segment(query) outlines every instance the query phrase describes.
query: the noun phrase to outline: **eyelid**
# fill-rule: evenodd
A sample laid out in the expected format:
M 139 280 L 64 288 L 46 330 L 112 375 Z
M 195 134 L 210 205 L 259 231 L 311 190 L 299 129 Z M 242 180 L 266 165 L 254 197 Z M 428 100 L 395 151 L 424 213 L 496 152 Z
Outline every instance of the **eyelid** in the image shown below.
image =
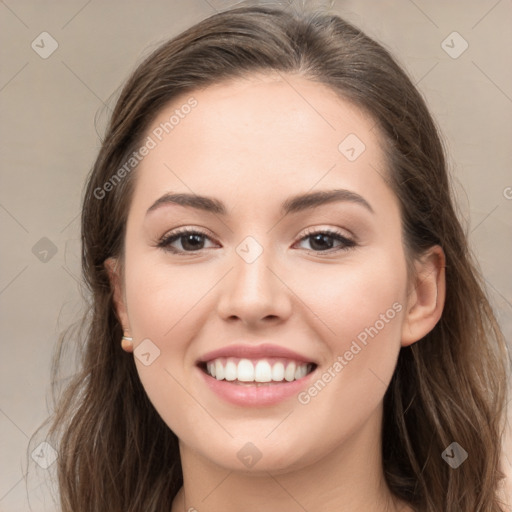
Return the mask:
M 157 240 L 159 242 L 163 241 L 171 237 L 180 234 L 186 234 L 189 232 L 197 232 L 211 239 L 216 238 L 208 230 L 190 225 L 185 225 L 173 229 L 167 232 Z M 329 232 L 354 241 L 358 240 L 349 230 L 343 229 L 349 235 L 345 235 L 337 230 L 342 228 L 323 227 L 321 226 L 318 227 L 314 227 L 306 228 L 300 237 L 298 235 L 298 240 L 300 240 L 307 236 L 321 232 Z
M 314 226 L 316 227 L 307 228 L 300 237 L 299 239 L 318 233 L 325 233 L 325 232 L 345 238 L 355 242 L 358 240 L 349 230 L 337 227 L 323 226 Z
M 193 225 L 182 225 L 184 226 L 179 226 L 168 231 L 162 236 L 157 240 L 161 241 L 169 238 L 169 237 L 184 233 L 186 234 L 189 232 L 196 232 L 213 239 L 214 237 L 208 229 L 197 227 Z

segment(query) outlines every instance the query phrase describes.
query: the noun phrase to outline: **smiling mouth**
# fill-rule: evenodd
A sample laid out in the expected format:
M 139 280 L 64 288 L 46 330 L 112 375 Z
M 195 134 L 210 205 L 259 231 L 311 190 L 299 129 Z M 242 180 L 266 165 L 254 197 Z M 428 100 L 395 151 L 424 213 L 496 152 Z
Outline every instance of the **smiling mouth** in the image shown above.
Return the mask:
M 222 357 L 210 361 L 198 363 L 198 367 L 205 373 L 211 377 L 219 381 L 226 381 L 233 384 L 255 386 L 279 384 L 284 384 L 298 380 L 312 373 L 318 366 L 314 363 L 305 363 L 301 361 L 296 361 L 288 359 L 271 357 L 260 359 L 253 359 L 230 357 Z

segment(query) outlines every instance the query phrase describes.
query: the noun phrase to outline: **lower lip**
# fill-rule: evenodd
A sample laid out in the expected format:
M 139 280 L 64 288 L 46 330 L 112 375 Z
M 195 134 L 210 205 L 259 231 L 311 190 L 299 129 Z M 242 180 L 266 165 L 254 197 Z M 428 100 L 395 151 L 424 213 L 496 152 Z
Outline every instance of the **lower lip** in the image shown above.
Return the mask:
M 218 380 L 197 368 L 205 382 L 211 390 L 223 399 L 233 404 L 246 407 L 253 407 L 274 405 L 300 393 L 304 388 L 308 386 L 312 376 L 315 373 L 316 369 L 304 377 L 300 379 L 289 382 L 275 383 L 265 383 L 259 386 L 255 384 L 237 384 L 224 380 Z

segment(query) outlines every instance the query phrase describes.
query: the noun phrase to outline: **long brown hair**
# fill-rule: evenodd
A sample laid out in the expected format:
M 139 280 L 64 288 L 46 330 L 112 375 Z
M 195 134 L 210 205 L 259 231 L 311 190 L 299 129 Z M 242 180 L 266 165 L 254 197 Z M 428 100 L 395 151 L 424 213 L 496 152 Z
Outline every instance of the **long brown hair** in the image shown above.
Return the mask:
M 383 468 L 390 491 L 420 512 L 502 512 L 497 492 L 502 475 L 499 466 L 509 360 L 505 341 L 487 298 L 481 272 L 468 247 L 467 237 L 457 217 L 440 135 L 421 95 L 403 70 L 382 46 L 336 15 L 316 10 L 297 13 L 280 7 L 246 6 L 214 14 L 159 47 L 136 68 L 123 88 L 110 119 L 102 146 L 87 181 L 82 212 L 82 268 L 89 295 L 80 367 L 58 401 L 49 432 L 49 442 L 58 449 L 58 482 L 62 512 L 154 512 L 168 510 L 183 481 L 177 438 L 158 415 L 142 387 L 133 359 L 120 349 L 122 330 L 114 311 L 111 288 L 104 263 L 111 256 L 123 257 L 125 227 L 137 169 L 125 173 L 107 192 L 104 186 L 142 143 L 152 120 L 173 98 L 211 84 L 257 72 L 293 73 L 329 86 L 341 96 L 371 114 L 386 148 L 390 183 L 399 200 L 408 262 L 438 243 L 446 254 L 446 302 L 441 319 L 428 335 L 400 352 L 397 366 L 384 399 L 383 446 Z M 440 455 L 454 440 L 469 452 L 469 459 L 454 471 Z M 56 350 L 52 378 L 56 384 L 60 362 L 67 343 L 64 335 Z

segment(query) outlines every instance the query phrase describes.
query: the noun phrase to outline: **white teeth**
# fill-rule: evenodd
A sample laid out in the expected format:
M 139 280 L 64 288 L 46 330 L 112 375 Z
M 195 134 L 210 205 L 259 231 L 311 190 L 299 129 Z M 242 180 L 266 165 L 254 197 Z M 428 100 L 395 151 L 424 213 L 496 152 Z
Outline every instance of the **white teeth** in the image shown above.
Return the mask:
M 216 373 L 215 371 L 216 367 L 216 364 L 212 362 L 209 362 L 207 365 L 208 372 L 211 376 L 215 377 Z
M 257 364 L 255 370 L 255 382 L 270 382 L 272 379 L 272 372 L 270 364 L 266 361 L 261 360 Z
M 284 378 L 285 371 L 283 363 L 279 362 L 278 362 L 273 365 L 272 370 L 272 374 L 271 376 L 273 381 L 277 381 L 279 382 L 283 380 Z
M 224 367 L 221 362 L 222 361 L 216 360 L 215 363 L 215 378 L 218 380 L 223 380 L 225 377 Z
M 255 380 L 254 377 L 255 370 L 253 365 L 251 361 L 247 359 L 241 359 L 239 362 L 237 367 L 238 373 L 237 377 L 239 381 L 246 382 L 250 382 Z
M 233 381 L 237 379 L 237 375 L 238 373 L 236 364 L 232 361 L 228 361 L 225 367 L 225 380 L 229 381 Z
M 259 360 L 254 362 L 248 359 L 220 358 L 206 364 L 207 373 L 218 380 L 265 383 L 268 382 L 282 382 L 283 380 L 290 382 L 302 378 L 307 375 L 312 368 L 310 364 L 294 362 L 294 361 L 287 362 L 277 361 L 273 363 L 266 359 Z
M 290 382 L 294 380 L 295 378 L 295 374 L 296 366 L 294 362 L 292 362 L 288 364 L 286 368 L 284 378 L 285 376 L 285 380 Z

